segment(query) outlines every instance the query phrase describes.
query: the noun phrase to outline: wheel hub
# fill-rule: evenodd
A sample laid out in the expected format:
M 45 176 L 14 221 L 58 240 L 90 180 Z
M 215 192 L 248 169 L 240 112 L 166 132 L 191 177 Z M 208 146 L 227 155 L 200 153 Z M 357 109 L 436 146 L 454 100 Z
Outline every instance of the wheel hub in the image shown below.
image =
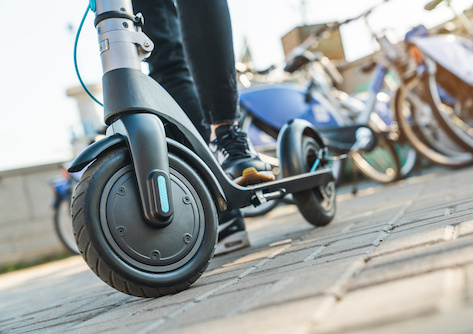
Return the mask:
M 199 199 L 191 184 L 180 174 L 176 170 L 171 170 L 171 187 L 174 210 L 173 223 L 163 228 L 155 228 L 146 223 L 142 215 L 142 211 L 136 179 L 131 166 L 127 166 L 116 173 L 108 182 L 103 192 L 100 206 L 101 224 L 107 239 L 111 247 L 123 260 L 136 267 L 153 272 L 164 272 L 177 268 L 196 253 L 203 239 L 204 225 L 203 209 Z

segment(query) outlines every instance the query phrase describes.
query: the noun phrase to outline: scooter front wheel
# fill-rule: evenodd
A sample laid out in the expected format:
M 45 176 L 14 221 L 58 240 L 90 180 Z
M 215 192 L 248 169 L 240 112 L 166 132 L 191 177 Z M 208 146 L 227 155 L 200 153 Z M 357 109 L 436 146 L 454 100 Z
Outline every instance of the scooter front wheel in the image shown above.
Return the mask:
M 217 237 L 217 215 L 214 202 L 203 181 L 187 163 L 172 154 L 169 155 L 171 187 L 174 215 L 171 224 L 163 228 L 156 228 L 149 225 L 143 218 L 136 178 L 128 151 L 124 147 L 104 154 L 88 168 L 74 192 L 72 207 L 73 229 L 80 252 L 86 262 L 98 277 L 112 287 L 124 293 L 141 297 L 156 297 L 181 291 L 187 288 L 198 279 L 207 267 L 213 255 Z

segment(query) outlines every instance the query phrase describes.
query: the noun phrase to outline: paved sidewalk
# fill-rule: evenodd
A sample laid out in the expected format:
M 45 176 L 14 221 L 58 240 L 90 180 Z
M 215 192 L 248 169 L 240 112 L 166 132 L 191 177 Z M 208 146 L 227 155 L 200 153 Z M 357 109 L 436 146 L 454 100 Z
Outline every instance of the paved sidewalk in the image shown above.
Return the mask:
M 327 227 L 316 229 L 307 224 L 294 206 L 281 206 L 264 217 L 249 219 L 247 223 L 253 247 L 215 258 L 206 273 L 187 291 L 157 299 L 140 299 L 117 292 L 98 279 L 78 257 L 0 276 L 0 333 L 9 333 L 292 333 L 473 333 L 473 299 L 473 168 L 456 171 L 439 169 L 435 172 L 387 186 L 380 186 L 364 189 L 355 197 L 349 194 L 338 196 L 337 218 Z

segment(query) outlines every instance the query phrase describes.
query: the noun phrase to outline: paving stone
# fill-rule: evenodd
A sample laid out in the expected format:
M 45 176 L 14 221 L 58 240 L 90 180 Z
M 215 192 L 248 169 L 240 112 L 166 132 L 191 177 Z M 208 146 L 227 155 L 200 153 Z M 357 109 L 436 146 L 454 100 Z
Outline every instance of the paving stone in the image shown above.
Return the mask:
M 369 286 L 376 285 L 408 277 L 420 275 L 430 272 L 467 265 L 473 262 L 473 254 L 472 250 L 473 240 L 473 235 L 469 235 L 453 241 L 446 241 L 436 244 L 422 245 L 416 248 L 408 249 L 370 259 L 365 268 L 355 280 L 351 284 L 350 289 L 362 289 Z
M 464 221 L 459 224 L 457 228 L 457 232 L 458 236 L 461 236 L 471 234 L 473 233 L 473 219 L 465 221 Z
M 407 228 L 401 229 L 396 228 L 386 237 L 372 255 L 373 257 L 382 255 L 388 253 L 396 252 L 396 251 L 410 248 L 414 248 L 420 245 L 435 243 L 445 240 L 450 237 L 448 226 L 443 221 L 439 223 L 430 223 L 418 222 L 414 223 Z
M 179 327 L 165 332 L 171 334 L 189 334 L 224 333 L 234 334 L 249 333 L 264 333 L 285 334 L 289 333 L 300 334 L 308 333 L 311 327 L 309 320 L 313 313 L 323 302 L 323 298 L 315 298 L 281 305 L 277 305 L 262 309 L 255 310 L 230 317 L 226 317 L 203 323 L 187 326 L 186 322 L 180 322 Z M 159 327 L 154 331 L 159 333 Z
M 347 330 L 345 334 L 397 334 L 401 333 L 406 334 L 417 334 L 421 333 L 438 334 L 443 334 L 447 333 L 452 334 L 465 334 L 473 332 L 473 324 L 471 320 L 473 316 L 473 308 L 469 308 L 453 312 L 445 313 L 436 313 L 417 316 L 414 314 L 410 317 L 390 322 L 384 322 L 376 324 L 372 324 L 368 327 L 363 328 L 356 330 Z
M 344 194 L 337 199 L 338 211 L 334 221 L 326 227 L 316 228 L 306 222 L 293 205 L 280 206 L 264 217 L 247 219 L 247 228 L 252 243 L 251 247 L 215 258 L 201 278 L 189 289 L 177 294 L 155 299 L 143 299 L 126 295 L 111 288 L 94 275 L 79 256 L 49 264 L 0 276 L 0 333 L 7 333 L 170 333 L 315 333 L 450 333 L 473 332 L 473 242 L 473 167 L 459 171 L 437 169 L 435 174 L 416 177 L 389 185 L 363 189 L 355 196 Z
M 442 285 L 445 274 L 441 271 L 412 278 L 409 278 L 348 293 L 333 307 L 327 313 L 320 321 L 316 328 L 316 332 L 338 331 L 342 333 L 351 329 L 361 329 L 368 328 L 374 324 L 378 324 L 397 321 L 401 319 L 409 318 L 437 312 L 437 305 L 442 295 Z
M 464 294 L 465 299 L 465 303 L 469 304 L 469 306 L 473 308 L 473 264 L 469 264 L 462 267 L 464 268 L 465 278 L 465 296 Z

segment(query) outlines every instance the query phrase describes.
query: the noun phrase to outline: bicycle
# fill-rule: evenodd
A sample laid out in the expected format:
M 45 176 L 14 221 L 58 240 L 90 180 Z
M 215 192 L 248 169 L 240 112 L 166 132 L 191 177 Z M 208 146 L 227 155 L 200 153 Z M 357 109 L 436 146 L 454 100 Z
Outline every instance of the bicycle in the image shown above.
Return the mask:
M 387 183 L 408 176 L 415 166 L 417 159 L 416 151 L 400 136 L 388 103 L 378 100 L 388 77 L 389 64 L 384 66 L 383 55 L 365 71 L 375 68 L 368 92 L 368 99 L 362 100 L 358 97 L 350 96 L 339 89 L 342 77 L 330 60 L 321 54 L 314 54 L 307 51 L 308 46 L 323 38 L 324 34 L 334 30 L 342 25 L 363 17 L 366 12 L 356 17 L 330 26 L 322 27 L 292 52 L 292 58 L 284 69 L 290 74 L 303 69 L 308 75 L 308 84 L 304 87 L 292 84 L 284 83 L 269 85 L 260 85 L 241 91 L 240 101 L 244 115 L 240 124 L 251 133 L 253 127 L 276 139 L 279 130 L 286 121 L 295 118 L 306 119 L 316 126 L 324 138 L 325 143 L 334 154 L 348 154 L 358 169 L 369 178 L 382 183 Z M 363 126 L 367 126 L 373 131 L 377 145 L 367 145 L 363 148 L 359 144 L 355 145 L 357 138 L 356 131 Z M 337 161 L 341 165 L 332 168 L 336 171 L 337 180 L 343 171 L 342 163 Z M 367 143 L 372 142 L 369 132 L 365 132 L 366 136 L 363 140 Z M 404 147 L 402 163 L 398 156 L 401 152 L 400 147 Z
M 384 34 L 378 34 L 370 28 L 367 14 L 365 21 L 372 35 L 380 46 L 383 53 L 387 55 L 387 60 L 392 64 L 400 79 L 400 84 L 394 98 L 395 119 L 400 128 L 400 132 L 419 153 L 430 161 L 441 166 L 455 168 L 464 167 L 473 164 L 473 155 L 460 146 L 448 131 L 440 124 L 439 119 L 436 115 L 436 108 L 432 101 L 432 94 L 428 87 L 433 73 L 424 67 L 419 67 L 416 61 L 417 54 L 412 52 L 411 45 L 406 43 L 400 47 L 395 46 Z
M 407 46 L 410 53 L 414 58 L 419 68 L 425 67 L 423 78 L 426 95 L 439 124 L 442 128 L 457 145 L 464 150 L 473 153 L 473 99 L 473 79 L 471 75 L 471 64 L 473 60 L 473 42 L 466 38 L 450 34 L 432 35 L 422 26 L 418 26 L 406 35 Z M 451 0 L 434 0 L 425 5 L 425 9 L 430 11 L 434 9 L 444 1 L 454 14 L 454 18 L 458 19 L 469 36 L 473 36 L 473 28 L 465 14 L 456 12 L 451 5 Z
M 51 181 L 50 185 L 54 195 L 54 200 L 53 204 L 54 214 L 53 218 L 55 231 L 61 243 L 65 246 L 67 250 L 76 255 L 80 253 L 73 235 L 71 215 L 71 199 L 72 191 L 78 181 L 75 177 L 68 173 L 64 167 L 61 167 L 62 176 Z
M 237 185 L 227 177 L 198 131 L 181 108 L 159 84 L 141 71 L 140 63 L 154 48 L 152 41 L 142 32 L 143 18 L 141 14 L 134 14 L 131 0 L 91 0 L 81 23 L 91 9 L 96 15 L 94 24 L 97 30 L 103 71 L 104 119 L 108 126 L 105 138 L 93 143 L 75 159 L 68 171 L 77 172 L 89 165 L 73 193 L 72 210 L 74 234 L 82 257 L 98 277 L 118 291 L 139 297 L 156 297 L 185 290 L 201 276 L 212 258 L 217 239 L 217 212 L 260 204 L 292 193 L 300 212 L 309 223 L 315 226 L 324 226 L 331 222 L 335 214 L 335 196 L 332 173 L 325 158 L 326 149 L 318 133 L 310 123 L 299 120 L 288 123 L 279 135 L 279 150 L 283 179 L 245 187 Z M 166 137 L 165 124 L 181 134 L 173 138 Z

